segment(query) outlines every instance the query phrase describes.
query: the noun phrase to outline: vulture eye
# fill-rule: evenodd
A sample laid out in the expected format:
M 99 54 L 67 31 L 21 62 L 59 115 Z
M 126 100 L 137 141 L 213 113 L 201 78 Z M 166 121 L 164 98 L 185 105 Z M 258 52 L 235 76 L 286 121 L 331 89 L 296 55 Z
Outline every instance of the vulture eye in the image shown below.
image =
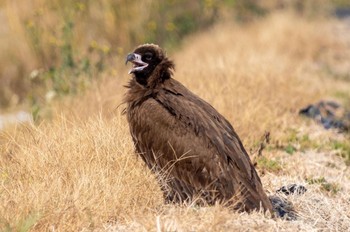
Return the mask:
M 152 53 L 146 53 L 144 56 L 145 60 L 150 61 L 151 60 L 153 56 Z

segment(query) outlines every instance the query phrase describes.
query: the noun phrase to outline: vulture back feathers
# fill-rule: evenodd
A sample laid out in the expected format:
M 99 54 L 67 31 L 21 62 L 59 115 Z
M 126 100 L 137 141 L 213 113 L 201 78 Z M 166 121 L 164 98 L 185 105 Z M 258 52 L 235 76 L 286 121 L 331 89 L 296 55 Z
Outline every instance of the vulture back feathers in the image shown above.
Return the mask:
M 229 122 L 209 104 L 191 92 L 179 82 L 172 78 L 172 72 L 174 68 L 173 62 L 168 59 L 163 51 L 158 45 L 146 44 L 136 48 L 134 52 L 128 55 L 126 62 L 132 62 L 133 66 L 129 73 L 132 74 L 132 78 L 127 86 L 128 90 L 124 100 L 127 105 L 126 112 L 127 118 L 137 154 L 142 158 L 146 165 L 156 173 L 162 181 L 161 186 L 167 202 L 187 202 L 199 199 L 210 205 L 218 202 L 232 206 L 236 209 L 248 211 L 263 209 L 272 212 L 272 206 L 262 186 L 261 181 L 251 161 L 238 136 Z

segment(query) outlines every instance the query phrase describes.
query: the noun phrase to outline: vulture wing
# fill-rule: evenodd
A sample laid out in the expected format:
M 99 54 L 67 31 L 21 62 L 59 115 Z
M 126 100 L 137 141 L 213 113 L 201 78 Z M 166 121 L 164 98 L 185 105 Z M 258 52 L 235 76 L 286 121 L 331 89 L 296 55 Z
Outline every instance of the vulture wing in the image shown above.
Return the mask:
M 237 203 L 236 207 L 243 207 L 249 211 L 260 208 L 260 203 L 267 210 L 271 210 L 271 204 L 263 190 L 261 182 L 239 138 L 228 121 L 210 105 L 186 89 L 182 84 L 171 78 L 163 83 L 159 88 L 153 90 L 153 93 L 140 104 L 136 105 L 128 114 L 129 120 L 135 122 L 131 126 L 131 131 L 137 150 L 149 167 L 170 177 L 168 181 L 169 191 L 169 199 L 182 201 L 199 197 L 204 198 L 210 203 L 218 200 L 230 203 Z

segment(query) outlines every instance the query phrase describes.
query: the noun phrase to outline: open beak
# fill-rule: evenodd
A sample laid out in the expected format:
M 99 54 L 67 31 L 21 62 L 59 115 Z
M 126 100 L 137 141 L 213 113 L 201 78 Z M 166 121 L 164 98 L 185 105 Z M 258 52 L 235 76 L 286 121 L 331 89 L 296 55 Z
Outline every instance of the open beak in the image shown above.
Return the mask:
M 127 55 L 125 64 L 127 64 L 129 62 L 133 63 L 133 66 L 131 70 L 129 70 L 129 74 L 139 71 L 141 71 L 149 65 L 141 60 L 141 55 L 135 53 L 131 53 Z

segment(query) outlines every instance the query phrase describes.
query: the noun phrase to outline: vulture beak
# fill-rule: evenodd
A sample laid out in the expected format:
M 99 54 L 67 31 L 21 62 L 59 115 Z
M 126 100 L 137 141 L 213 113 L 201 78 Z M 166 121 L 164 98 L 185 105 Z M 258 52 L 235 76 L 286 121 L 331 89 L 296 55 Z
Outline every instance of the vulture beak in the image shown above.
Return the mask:
M 132 68 L 129 72 L 129 74 L 139 71 L 141 71 L 149 65 L 141 60 L 141 55 L 134 53 L 129 53 L 126 58 L 126 60 L 125 64 L 127 64 L 129 62 L 133 63 L 133 67 Z

